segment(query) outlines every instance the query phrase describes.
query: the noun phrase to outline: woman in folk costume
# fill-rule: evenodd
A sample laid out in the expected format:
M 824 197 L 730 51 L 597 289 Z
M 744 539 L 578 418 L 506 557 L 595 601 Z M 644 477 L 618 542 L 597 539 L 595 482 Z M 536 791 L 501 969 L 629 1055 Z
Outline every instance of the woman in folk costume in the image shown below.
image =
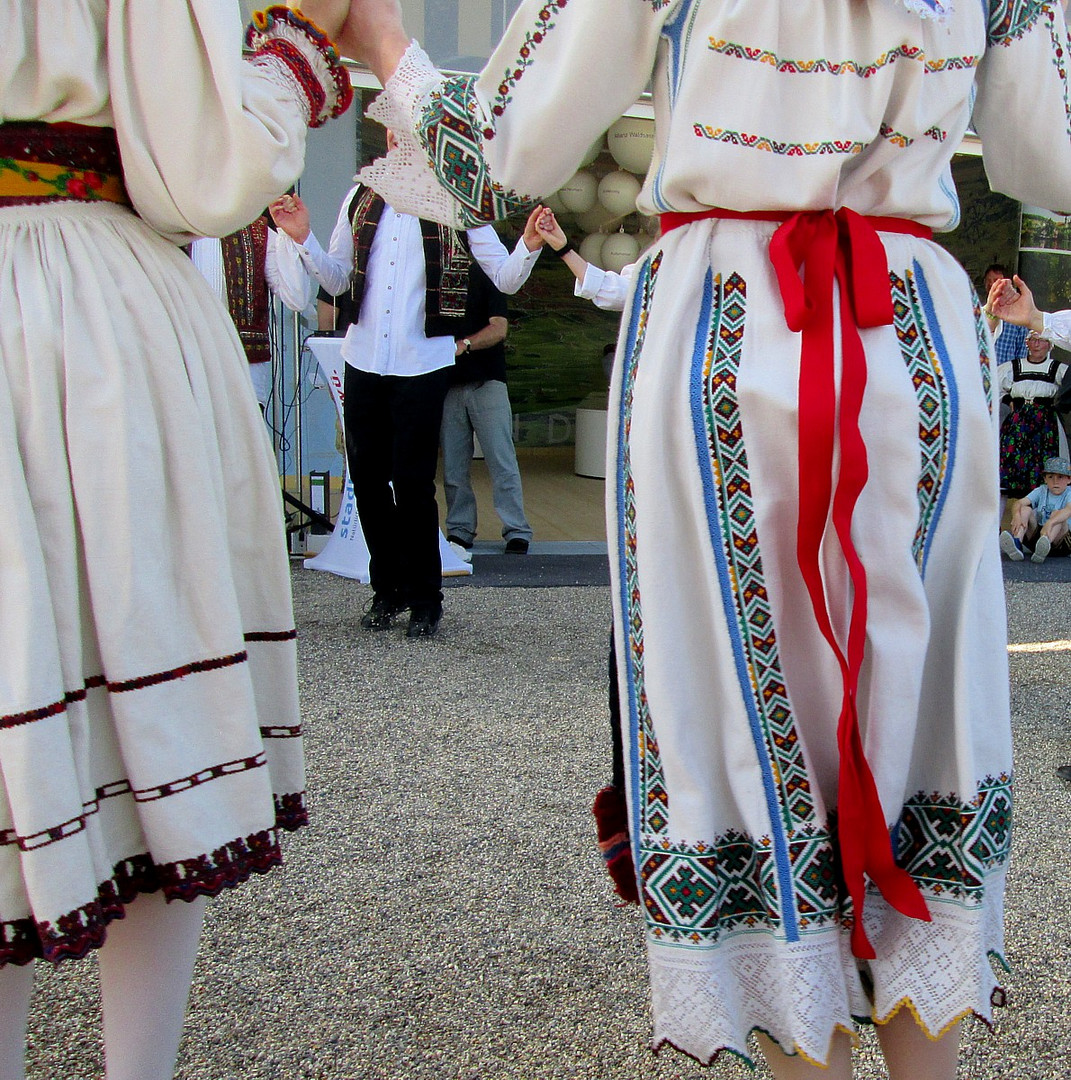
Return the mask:
M 662 216 L 662 235 L 637 268 L 619 339 L 612 392 L 608 513 L 621 694 L 631 728 L 626 747 L 631 839 L 646 918 L 656 1045 L 668 1042 L 707 1062 L 726 1050 L 745 1057 L 754 1031 L 777 1076 L 849 1076 L 853 1024 L 876 1022 L 893 1080 L 953 1077 L 962 1017 L 990 1018 L 1009 842 L 1011 757 L 1002 584 L 997 545 L 997 444 L 991 339 L 969 278 L 930 235 L 959 219 L 948 163 L 973 116 L 992 187 L 1041 207 L 1071 206 L 1068 39 L 1060 2 L 903 0 L 525 0 L 481 76 L 443 78 L 403 32 L 393 0 L 355 0 L 342 45 L 365 58 L 388 87 L 371 112 L 399 135 L 400 148 L 361 175 L 396 207 L 464 224 L 503 216 L 565 183 L 595 138 L 651 84 L 657 148 L 638 205 Z
M 331 0 L 308 0 L 309 20 L 280 7 L 261 17 L 246 33 L 252 56 L 243 62 L 238 5 L 207 0 L 152 5 L 135 0 L 6 0 L 0 6 L 0 516 L 0 930 L 0 1078 L 20 1079 L 34 957 L 56 962 L 100 950 L 107 1080 L 164 1080 L 172 1075 L 206 898 L 280 863 L 279 832 L 305 823 L 304 778 L 297 705 L 294 631 L 276 472 L 238 338 L 224 308 L 179 247 L 197 234 L 226 235 L 250 220 L 302 172 L 306 129 L 345 109 L 352 95 L 347 74 L 325 33 L 337 35 L 349 5 Z

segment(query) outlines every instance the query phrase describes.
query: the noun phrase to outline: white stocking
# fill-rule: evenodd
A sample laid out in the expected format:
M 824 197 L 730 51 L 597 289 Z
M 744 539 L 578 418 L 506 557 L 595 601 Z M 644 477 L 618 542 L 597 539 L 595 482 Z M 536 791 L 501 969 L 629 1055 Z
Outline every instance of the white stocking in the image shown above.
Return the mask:
M 205 910 L 205 899 L 167 904 L 160 893 L 142 895 L 126 908 L 125 918 L 109 925 L 106 942 L 99 951 L 106 1071 L 106 1080 L 172 1080 Z
M 24 966 L 6 965 L 0 969 L 0 1080 L 25 1080 L 25 1039 L 33 980 L 33 962 Z

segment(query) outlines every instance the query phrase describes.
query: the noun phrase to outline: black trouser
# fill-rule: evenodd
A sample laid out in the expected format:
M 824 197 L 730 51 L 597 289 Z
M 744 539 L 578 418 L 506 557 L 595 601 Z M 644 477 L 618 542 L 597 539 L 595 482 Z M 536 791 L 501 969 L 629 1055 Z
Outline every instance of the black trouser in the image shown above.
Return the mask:
M 405 606 L 440 605 L 442 573 L 439 546 L 438 511 L 435 495 L 435 477 L 443 404 L 450 380 L 450 368 L 410 377 L 371 374 L 346 365 L 344 389 L 344 411 L 348 465 L 358 514 L 370 555 L 370 578 L 375 595 L 395 599 Z

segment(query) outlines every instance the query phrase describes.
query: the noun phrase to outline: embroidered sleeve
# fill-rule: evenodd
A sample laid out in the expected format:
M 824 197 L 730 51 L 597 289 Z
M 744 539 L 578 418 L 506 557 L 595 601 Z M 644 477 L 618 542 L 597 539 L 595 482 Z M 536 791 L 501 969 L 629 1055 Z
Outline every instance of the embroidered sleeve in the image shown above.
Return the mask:
M 255 13 L 246 33 L 245 44 L 253 53 L 250 62 L 260 66 L 275 69 L 274 75 L 289 84 L 294 95 L 303 105 L 306 121 L 310 127 L 317 127 L 346 110 L 352 101 L 353 92 L 348 74 L 334 46 L 323 32 L 304 16 L 285 6 L 275 6 Z
M 987 49 L 978 70 L 973 123 L 982 140 L 984 162 L 991 188 L 1026 203 L 1059 212 L 1071 211 L 1071 85 L 1068 74 L 1069 37 L 1061 0 L 988 0 Z
M 474 75 L 447 79 L 434 68 L 425 52 L 413 41 L 382 93 L 368 110 L 368 115 L 394 131 L 398 146 L 386 156 L 360 172 L 360 180 L 377 191 L 396 210 L 432 219 L 455 228 L 466 228 L 509 216 L 533 203 L 534 197 L 497 188 L 486 174 L 481 143 L 468 118 Z
M 360 178 L 396 208 L 459 228 L 500 219 L 523 210 L 567 181 L 593 143 L 642 93 L 652 74 L 664 26 L 684 0 L 524 0 L 480 76 L 446 76 L 436 71 L 417 43 L 412 43 L 368 115 L 394 130 L 399 146 L 360 174 Z

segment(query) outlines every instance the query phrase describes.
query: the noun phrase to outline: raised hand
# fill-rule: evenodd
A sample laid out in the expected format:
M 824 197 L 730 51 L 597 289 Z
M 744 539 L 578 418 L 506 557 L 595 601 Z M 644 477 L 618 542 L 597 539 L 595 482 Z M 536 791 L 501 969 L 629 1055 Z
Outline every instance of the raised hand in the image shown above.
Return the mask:
M 337 44 L 350 8 L 350 0 L 303 0 L 287 5 L 299 10 L 322 30 Z
M 350 0 L 349 11 L 337 43 L 343 54 L 368 65 L 383 85 L 388 81 L 409 44 L 409 38 L 405 31 L 399 0 Z
M 298 243 L 304 243 L 311 231 L 310 215 L 307 206 L 299 196 L 288 194 L 279 198 L 269 205 L 268 210 L 277 227 Z
M 1040 332 L 1044 329 L 1043 316 L 1034 303 L 1032 292 L 1017 274 L 1011 280 L 1005 279 L 995 282 L 987 304 L 995 316 L 1006 322 L 1029 327 Z

